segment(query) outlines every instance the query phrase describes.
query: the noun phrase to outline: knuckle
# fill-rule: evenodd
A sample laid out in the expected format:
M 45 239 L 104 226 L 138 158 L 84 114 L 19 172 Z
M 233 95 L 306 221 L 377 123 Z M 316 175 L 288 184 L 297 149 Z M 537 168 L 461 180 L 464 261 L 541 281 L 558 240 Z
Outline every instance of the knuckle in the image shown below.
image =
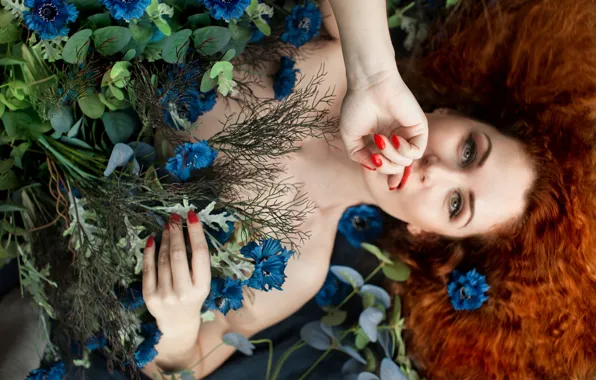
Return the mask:
M 208 246 L 205 240 L 203 238 L 202 240 L 196 243 L 195 248 L 194 248 L 197 253 L 203 253 L 208 252 Z
M 171 258 L 171 260 L 176 261 L 182 261 L 186 259 L 186 252 L 182 250 L 178 249 L 174 249 L 170 254 Z

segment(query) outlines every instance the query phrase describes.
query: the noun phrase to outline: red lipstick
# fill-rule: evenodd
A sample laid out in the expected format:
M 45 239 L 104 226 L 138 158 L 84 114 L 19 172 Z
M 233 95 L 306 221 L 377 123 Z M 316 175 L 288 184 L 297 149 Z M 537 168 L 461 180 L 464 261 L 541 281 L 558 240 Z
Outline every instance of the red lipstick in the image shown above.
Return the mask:
M 405 186 L 405 185 L 407 181 L 410 176 L 411 172 L 411 165 L 405 168 L 404 171 L 401 181 L 398 187 L 396 188 L 401 189 Z

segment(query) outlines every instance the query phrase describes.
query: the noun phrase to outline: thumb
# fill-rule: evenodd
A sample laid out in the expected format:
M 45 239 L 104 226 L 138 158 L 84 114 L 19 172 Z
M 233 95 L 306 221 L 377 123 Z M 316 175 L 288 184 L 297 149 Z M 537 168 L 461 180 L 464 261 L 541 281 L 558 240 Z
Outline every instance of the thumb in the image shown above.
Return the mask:
M 404 95 L 391 104 L 390 109 L 391 114 L 401 126 L 400 131 L 400 135 L 406 139 L 409 144 L 406 156 L 413 159 L 418 159 L 422 157 L 426 149 L 428 140 L 428 121 L 422 109 L 410 91 L 407 88 Z
M 358 136 L 342 133 L 342 138 L 348 155 L 350 159 L 363 165 L 371 169 L 375 167 L 370 157 L 371 152 L 366 146 L 363 136 Z

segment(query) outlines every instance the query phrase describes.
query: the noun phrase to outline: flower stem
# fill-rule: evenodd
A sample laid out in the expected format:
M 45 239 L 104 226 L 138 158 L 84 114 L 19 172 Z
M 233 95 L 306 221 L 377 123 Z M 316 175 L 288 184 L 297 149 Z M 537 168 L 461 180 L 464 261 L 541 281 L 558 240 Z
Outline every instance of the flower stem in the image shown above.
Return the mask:
M 378 271 L 382 269 L 382 268 L 385 264 L 383 261 L 364 279 L 364 283 L 366 283 L 373 277 L 378 273 Z M 353 288 L 352 292 L 334 309 L 339 309 L 346 303 L 356 294 L 358 293 L 359 289 L 357 288 Z
M 299 340 L 294 345 L 284 352 L 276 364 L 274 370 L 272 378 L 268 380 L 277 380 L 277 378 L 283 366 L 283 365 L 287 360 L 293 353 L 306 345 L 305 341 Z
M 331 347 L 327 349 L 313 364 L 299 379 L 300 380 L 304 380 L 318 365 L 331 351 Z
M 264 343 L 268 343 L 269 347 L 269 359 L 268 361 L 266 375 L 265 380 L 270 380 L 272 362 L 273 360 L 273 342 L 269 339 L 262 339 L 260 340 L 251 340 L 250 342 L 254 344 Z

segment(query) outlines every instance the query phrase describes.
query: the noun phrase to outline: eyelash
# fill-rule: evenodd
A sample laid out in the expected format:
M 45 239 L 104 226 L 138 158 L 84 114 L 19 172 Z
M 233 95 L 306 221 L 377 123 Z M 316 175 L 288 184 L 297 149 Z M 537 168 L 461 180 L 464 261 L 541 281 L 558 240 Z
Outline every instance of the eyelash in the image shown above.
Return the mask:
M 462 151 L 462 161 L 461 165 L 465 167 L 466 166 L 470 165 L 475 159 L 477 154 L 477 150 L 476 143 L 472 135 L 469 135 L 464 144 Z M 466 158 L 464 157 L 464 153 L 469 146 L 470 152 L 470 157 Z
M 463 198 L 460 192 L 456 190 L 452 195 L 449 200 L 449 216 L 450 220 L 456 217 L 463 209 Z M 456 199 L 460 200 L 459 201 L 458 207 L 457 205 L 455 209 L 452 208 L 452 201 Z

